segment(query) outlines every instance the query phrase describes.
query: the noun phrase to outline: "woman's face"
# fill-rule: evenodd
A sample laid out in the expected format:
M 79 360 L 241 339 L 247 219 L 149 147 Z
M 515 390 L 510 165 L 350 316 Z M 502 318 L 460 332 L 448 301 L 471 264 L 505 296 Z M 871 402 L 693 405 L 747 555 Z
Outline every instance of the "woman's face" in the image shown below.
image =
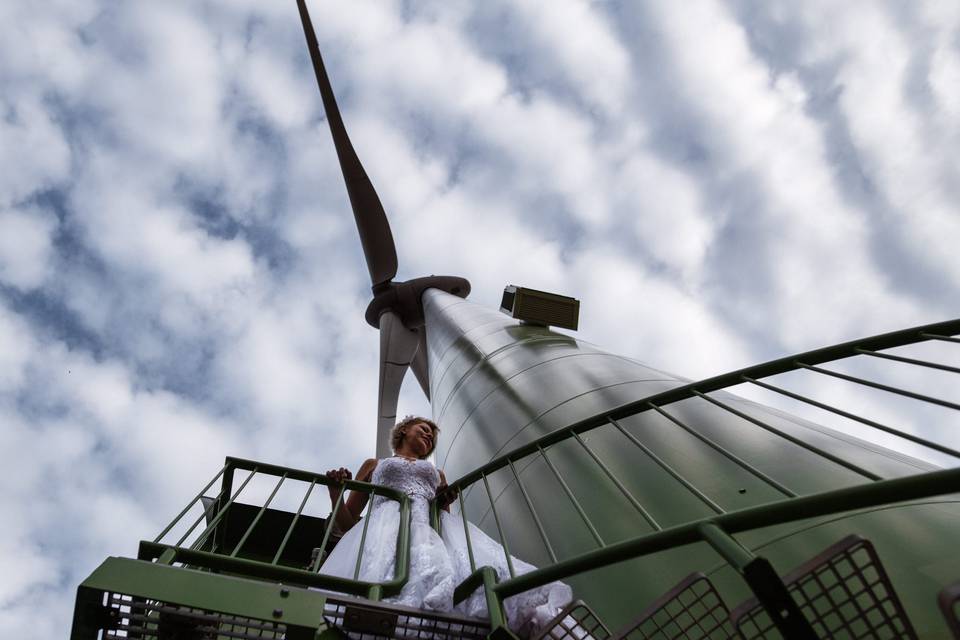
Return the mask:
M 411 455 L 420 458 L 427 456 L 434 449 L 435 436 L 433 431 L 428 424 L 421 422 L 417 422 L 405 428 L 404 432 L 404 436 L 401 442 L 400 450 L 405 450 Z

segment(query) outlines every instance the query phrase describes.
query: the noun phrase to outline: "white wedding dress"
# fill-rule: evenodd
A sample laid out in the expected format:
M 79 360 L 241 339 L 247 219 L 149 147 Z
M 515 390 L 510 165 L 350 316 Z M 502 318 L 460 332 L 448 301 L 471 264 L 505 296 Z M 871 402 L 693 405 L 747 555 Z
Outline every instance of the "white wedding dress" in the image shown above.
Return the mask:
M 440 480 L 439 473 L 431 462 L 393 457 L 379 460 L 370 482 L 403 491 L 411 498 L 410 568 L 408 580 L 399 595 L 384 601 L 439 612 L 455 612 L 479 618 L 488 616 L 483 589 L 477 589 L 468 599 L 453 607 L 454 588 L 471 573 L 462 521 L 441 510 L 441 536 L 430 525 L 429 506 Z M 390 499 L 375 495 L 368 511 L 367 532 L 359 575 L 361 581 L 386 582 L 394 576 L 396 543 L 399 529 L 399 503 Z M 571 589 L 563 583 L 555 582 L 506 599 L 504 605 L 509 627 L 523 637 L 531 635 L 555 617 L 572 598 Z M 363 526 L 359 524 L 347 532 L 321 567 L 320 573 L 353 579 Z M 477 567 L 492 565 L 501 581 L 510 578 L 503 547 L 472 524 L 468 524 L 471 545 Z M 516 576 L 535 570 L 534 566 L 515 558 L 511 558 Z

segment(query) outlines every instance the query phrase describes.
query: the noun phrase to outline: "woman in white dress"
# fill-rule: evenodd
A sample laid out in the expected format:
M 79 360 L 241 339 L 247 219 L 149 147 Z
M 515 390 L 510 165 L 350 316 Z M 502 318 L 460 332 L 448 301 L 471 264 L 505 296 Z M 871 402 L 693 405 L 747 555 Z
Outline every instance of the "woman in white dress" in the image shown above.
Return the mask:
M 399 595 L 385 601 L 440 612 L 454 611 L 474 617 L 487 617 L 486 602 L 481 588 L 455 608 L 453 604 L 454 588 L 471 573 L 462 522 L 449 514 L 449 504 L 457 495 L 446 490 L 446 477 L 427 458 L 435 447 L 438 429 L 432 421 L 418 417 L 407 417 L 393 428 L 390 440 L 395 456 L 383 460 L 367 459 L 356 474 L 357 480 L 390 487 L 405 492 L 411 499 L 410 569 L 407 582 Z M 358 579 L 380 583 L 392 578 L 395 570 L 395 553 L 399 524 L 398 502 L 376 495 L 368 515 L 367 533 Z M 555 582 L 507 599 L 504 605 L 509 627 L 521 636 L 530 636 L 555 617 L 572 598 L 572 592 L 566 584 Z M 338 528 L 347 532 L 321 567 L 320 573 L 353 579 L 362 527 L 353 527 L 359 520 L 368 498 L 366 494 L 352 491 L 334 517 Z M 472 524 L 468 524 L 476 567 L 492 566 L 502 581 L 510 576 L 503 547 Z M 340 491 L 339 483 L 352 477 L 346 468 L 326 472 L 334 482 L 329 486 L 331 501 L 335 503 Z M 430 526 L 429 501 L 441 495 L 441 536 Z M 511 558 L 516 576 L 536 568 L 516 558 Z

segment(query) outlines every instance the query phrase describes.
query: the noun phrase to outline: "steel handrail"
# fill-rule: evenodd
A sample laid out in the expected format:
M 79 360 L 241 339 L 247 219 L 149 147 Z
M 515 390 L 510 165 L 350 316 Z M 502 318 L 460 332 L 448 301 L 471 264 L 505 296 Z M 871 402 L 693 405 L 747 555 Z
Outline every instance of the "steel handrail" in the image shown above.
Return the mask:
M 816 365 L 860 355 L 858 348 L 873 351 L 898 347 L 960 333 L 960 318 L 882 334 L 772 360 L 768 362 L 682 385 L 623 404 L 613 409 L 598 413 L 567 427 L 551 432 L 496 458 L 448 484 L 452 488 L 463 489 L 480 479 L 482 475 L 489 475 L 513 462 L 536 453 L 539 448 L 544 448 L 573 436 L 605 425 L 612 420 L 619 420 L 642 413 L 650 409 L 650 405 L 660 407 L 705 394 L 741 384 L 744 377 L 762 379 Z M 960 452 L 952 449 L 939 450 L 960 459 Z
M 499 583 L 494 589 L 500 598 L 506 598 L 557 580 L 563 579 L 584 571 L 596 569 L 631 559 L 705 540 L 701 530 L 705 525 L 715 525 L 730 534 L 822 516 L 854 511 L 881 505 L 904 502 L 960 492 L 960 468 L 955 468 L 859 485 L 808 496 L 781 500 L 697 520 L 609 545 L 547 567 L 541 568 Z
M 279 565 L 278 561 L 309 496 L 317 484 L 333 486 L 334 482 L 321 473 L 269 464 L 240 458 L 227 457 L 224 466 L 204 488 L 153 541 L 141 541 L 138 557 L 143 560 L 156 560 L 165 564 L 180 563 L 191 566 L 228 571 L 246 576 L 339 591 L 375 600 L 399 594 L 408 579 L 410 559 L 409 549 L 411 517 L 411 500 L 404 492 L 389 487 L 349 479 L 339 484 L 342 488 L 324 532 L 323 545 L 328 540 L 333 527 L 334 515 L 348 489 L 393 500 L 399 503 L 400 519 L 396 552 L 396 573 L 390 581 L 373 582 L 356 579 L 349 579 L 321 574 L 316 571 L 322 559 L 318 557 L 315 568 L 301 569 Z M 196 543 L 190 547 L 182 546 L 184 538 L 173 544 L 160 542 L 199 501 L 218 478 L 223 477 L 222 486 L 216 509 L 212 510 L 209 524 L 199 538 L 206 541 L 225 517 L 227 508 L 234 503 L 246 485 L 255 474 L 259 474 L 308 482 L 309 486 L 296 514 L 279 542 L 280 546 L 270 562 L 266 562 L 237 557 L 237 552 L 250 535 L 279 488 L 279 483 L 232 551 L 223 553 L 200 549 Z M 231 494 L 234 471 L 250 471 L 239 490 Z M 205 509 L 200 518 L 206 517 L 210 510 Z M 218 502 L 228 495 L 230 499 L 224 503 Z M 358 566 L 363 553 L 362 546 L 358 558 Z
M 755 557 L 732 538 L 733 533 L 821 516 L 849 512 L 880 505 L 960 492 L 960 468 L 922 473 L 888 480 L 806 443 L 797 442 L 812 452 L 852 469 L 872 482 L 801 497 L 750 467 L 751 471 L 781 491 L 787 497 L 773 502 L 729 512 L 714 508 L 719 513 L 665 529 L 660 529 L 606 546 L 599 538 L 600 548 L 557 563 L 551 552 L 554 563 L 519 576 L 511 575 L 498 584 L 490 575 L 491 567 L 476 567 L 471 556 L 472 575 L 456 588 L 459 599 L 483 584 L 488 601 L 502 603 L 503 599 L 576 574 L 691 543 L 707 542 L 736 568 Z M 748 382 L 762 386 L 761 379 L 797 370 L 822 371 L 848 380 L 852 377 L 819 369 L 815 365 L 855 356 L 885 357 L 877 351 L 934 339 L 946 340 L 949 334 L 960 333 L 960 319 L 883 334 L 794 355 L 669 389 L 594 415 L 543 436 L 498 457 L 450 483 L 451 489 L 460 492 L 461 517 L 467 536 L 469 527 L 462 495 L 465 490 L 482 481 L 489 491 L 487 476 L 508 466 L 522 488 L 514 464 L 527 457 L 539 455 L 557 475 L 546 452 L 548 446 L 573 438 L 585 446 L 580 434 L 611 424 L 636 444 L 640 443 L 618 424 L 618 420 L 650 411 L 658 412 L 689 431 L 688 427 L 662 409 L 670 404 L 692 398 L 701 398 L 762 427 L 773 428 L 705 394 Z M 859 418 L 861 422 L 959 459 L 959 451 Z M 960 408 L 957 404 L 858 379 L 852 381 L 950 408 Z M 887 359 L 958 373 L 955 368 L 898 356 Z M 590 530 L 598 536 L 576 499 L 558 475 L 562 487 Z M 501 541 L 505 544 L 493 495 L 489 496 Z M 841 415 L 846 413 L 825 405 L 825 409 Z M 736 462 L 743 462 L 728 452 L 721 451 Z M 534 507 L 524 491 L 529 508 L 535 515 Z M 608 473 L 600 459 L 594 460 Z

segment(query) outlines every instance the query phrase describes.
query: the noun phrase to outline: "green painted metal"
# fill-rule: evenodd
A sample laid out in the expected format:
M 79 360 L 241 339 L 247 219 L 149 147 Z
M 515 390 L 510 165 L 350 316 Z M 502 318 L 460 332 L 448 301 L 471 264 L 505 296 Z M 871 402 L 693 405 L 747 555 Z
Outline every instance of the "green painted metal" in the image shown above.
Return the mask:
M 252 533 L 273 500 L 283 483 L 287 478 L 287 474 L 284 473 L 265 502 L 244 534 L 233 550 L 230 555 L 235 558 Z
M 458 497 L 461 517 L 463 524 L 466 543 L 471 571 L 476 571 L 477 568 L 473 552 L 466 512 L 462 493 L 458 493 Z
M 661 407 L 648 403 L 647 407 L 663 416 L 696 438 L 735 463 L 739 466 L 779 491 L 786 497 L 796 497 L 795 493 L 752 465 L 692 428 L 681 421 Z M 612 421 L 619 427 L 619 423 Z
M 960 343 L 960 339 L 953 337 L 930 332 L 922 332 L 921 336 L 925 338 L 932 339 L 949 342 Z M 945 332 L 949 332 L 953 331 L 952 328 L 948 328 Z
M 585 571 L 703 540 L 704 531 L 715 531 L 707 525 L 713 525 L 728 533 L 733 533 L 877 506 L 916 500 L 960 491 L 960 468 L 958 468 L 850 487 L 812 496 L 801 497 L 728 513 L 711 518 L 700 520 L 611 545 L 549 567 L 542 568 L 497 584 L 496 591 L 505 598 L 556 580 L 561 580 Z M 730 558 L 738 558 L 737 554 L 730 551 Z
M 397 572 L 392 580 L 381 583 L 372 583 L 356 579 L 350 580 L 316 573 L 323 559 L 322 552 L 307 570 L 278 565 L 278 561 L 309 496 L 316 484 L 328 486 L 333 482 L 324 475 L 316 472 L 236 458 L 228 457 L 222 474 L 223 482 L 221 495 L 232 487 L 232 479 L 234 471 L 249 471 L 250 473 L 228 501 L 222 503 L 205 530 L 191 548 L 182 547 L 184 536 L 175 544 L 164 544 L 160 535 L 154 542 L 141 541 L 139 556 L 142 560 L 160 559 L 166 564 L 180 563 L 269 580 L 280 580 L 290 583 L 335 590 L 359 596 L 389 597 L 399 593 L 406 581 L 409 569 L 410 511 L 410 498 L 398 490 L 353 480 L 344 481 L 333 511 L 341 505 L 347 489 L 385 497 L 397 501 L 400 506 L 400 528 L 397 540 Z M 277 531 L 277 551 L 272 554 L 272 561 L 264 562 L 238 557 L 238 553 L 268 509 L 280 486 L 287 478 L 309 482 L 309 487 L 290 525 L 281 532 Z M 229 554 L 216 552 L 216 546 L 203 550 L 202 545 L 225 520 L 230 509 L 247 484 L 256 473 L 278 477 L 280 479 L 249 525 L 238 543 Z M 325 549 L 332 531 L 333 519 L 329 518 L 325 526 L 320 549 Z M 167 534 L 189 510 L 184 510 L 162 531 Z M 364 519 L 364 539 L 368 521 Z M 357 561 L 359 566 L 362 557 L 360 553 Z
M 540 453 L 543 459 L 553 473 L 559 483 L 565 494 L 580 516 L 584 524 L 601 548 L 605 546 L 604 541 L 565 480 L 547 455 L 546 450 L 540 449 Z
M 852 382 L 890 393 L 956 410 L 960 410 L 960 404 L 933 397 L 880 383 L 814 366 L 798 361 L 797 365 L 805 369 L 829 376 Z
M 366 517 L 362 519 L 364 520 L 361 534 L 360 547 L 357 556 L 354 573 L 354 580 L 358 580 L 362 561 L 370 517 Z M 367 503 L 369 505 L 376 491 L 370 493 L 371 500 Z M 331 517 L 331 521 L 335 518 Z
M 936 363 L 918 359 L 901 356 L 893 354 L 888 354 L 861 348 L 855 349 L 858 354 L 910 364 L 949 372 L 956 373 L 960 373 L 960 368 L 947 365 L 940 363 Z
M 221 507 L 208 524 L 207 528 L 198 536 L 197 546 L 202 546 L 208 539 L 211 534 L 217 529 L 217 525 L 221 522 L 228 512 L 231 507 L 247 485 L 257 472 L 257 468 L 253 467 L 248 475 L 236 492 L 232 494 L 229 500 Z M 187 534 L 184 535 L 175 546 L 179 546 L 185 541 Z
M 930 325 L 835 346 L 691 383 L 539 327 L 519 326 L 455 297 L 431 290 L 424 295 L 433 411 L 445 417 L 437 457 L 454 480 L 473 573 L 455 592 L 458 600 L 483 587 L 491 614 L 491 637 L 507 636 L 502 600 L 554 580 L 566 580 L 615 627 L 685 574 L 704 570 L 732 602 L 752 592 L 763 600 L 788 637 L 810 637 L 782 597 L 786 592 L 777 574 L 852 530 L 870 538 L 883 556 L 920 633 L 938 633 L 944 625 L 923 600 L 960 576 L 960 567 L 943 566 L 942 558 L 953 556 L 960 516 L 960 469 L 942 469 L 726 393 L 724 388 L 746 382 L 813 404 L 944 454 L 959 456 L 954 450 L 792 392 L 762 379 L 792 370 L 835 373 L 816 365 L 855 355 L 954 372 L 952 368 L 901 357 L 889 358 L 877 351 L 960 330 L 960 321 Z M 228 457 L 225 467 L 154 541 L 140 544 L 142 564 L 187 575 L 212 575 L 264 585 L 273 582 L 340 591 L 376 601 L 400 593 L 409 569 L 410 504 L 403 493 L 354 481 L 346 481 L 333 510 L 341 505 L 347 488 L 386 496 L 401 502 L 401 526 L 397 541 L 398 575 L 385 584 L 358 581 L 369 520 L 365 519 L 353 580 L 320 575 L 312 565 L 307 571 L 277 564 L 314 486 L 330 480 L 314 472 Z M 285 479 L 311 483 L 292 521 L 277 528 L 278 550 L 263 561 L 239 556 Z M 161 542 L 220 476 L 223 480 L 215 510 L 193 549 Z M 476 567 L 468 525 L 468 509 L 478 525 L 501 540 L 511 576 L 499 584 L 491 567 Z M 256 473 L 280 478 L 259 512 L 251 506 L 229 536 L 227 513 Z M 511 554 L 539 563 L 539 569 L 516 576 Z M 949 401 L 910 392 L 897 394 L 952 409 L 960 406 Z M 78 592 L 78 608 L 92 606 L 95 588 L 85 583 Z M 898 390 L 842 373 L 839 378 L 885 391 Z M 237 491 L 233 491 L 233 473 L 250 471 Z M 431 523 L 439 528 L 437 504 L 431 505 Z M 328 521 L 320 545 L 325 547 L 332 530 Z M 317 628 L 311 633 L 322 638 L 336 632 Z M 904 540 L 923 542 L 904 549 Z
M 491 629 L 495 629 L 506 626 L 506 616 L 503 609 L 503 601 L 496 588 L 498 581 L 495 569 L 489 566 L 484 566 L 476 570 L 455 588 L 453 600 L 455 605 L 461 603 L 475 591 L 479 588 L 483 587 L 488 610 Z
M 597 455 L 583 440 L 578 433 L 573 433 L 574 438 L 577 442 L 590 457 L 600 468 L 604 473 L 630 503 L 656 531 L 658 531 L 663 528 L 643 506 L 624 485 L 616 475 Z
M 546 569 L 555 563 L 534 531 L 527 500 L 532 502 L 560 563 L 591 557 L 597 540 L 581 523 L 585 515 L 611 548 L 646 535 L 649 527 L 608 475 L 594 465 L 572 436 L 578 434 L 665 531 L 720 516 L 697 493 L 725 512 L 738 513 L 793 496 L 812 496 L 862 484 L 871 479 L 896 479 L 936 470 L 934 465 L 730 394 L 725 388 L 799 369 L 797 361 L 813 366 L 856 355 L 859 349 L 878 351 L 924 340 L 924 333 L 942 335 L 960 332 L 960 320 L 907 329 L 784 358 L 692 383 L 544 328 L 519 326 L 469 302 L 429 290 L 424 295 L 433 411 L 443 431 L 435 458 L 460 491 L 471 520 L 492 535 L 496 524 L 483 490 L 471 490 L 483 474 L 488 479 L 505 534 L 515 555 Z M 916 598 L 905 597 L 916 611 L 927 592 L 925 572 L 952 553 L 960 512 L 950 497 L 936 507 L 902 503 L 772 525 L 736 534 L 743 545 L 752 549 L 769 548 L 768 558 L 783 572 L 852 531 L 874 540 L 893 574 Z M 612 626 L 620 626 L 686 574 L 716 565 L 716 553 L 703 541 L 601 566 L 587 560 L 564 578 Z M 735 572 L 720 565 L 711 570 L 733 603 L 750 595 Z M 631 435 L 686 480 L 685 484 L 632 446 L 624 433 Z M 591 496 L 580 508 L 556 501 L 565 484 L 574 496 Z M 929 602 L 917 621 L 936 631 L 941 624 L 930 617 Z M 901 550 L 905 540 L 923 539 L 906 557 Z M 537 461 L 538 450 L 549 448 L 548 461 Z M 552 463 L 564 482 L 558 482 L 548 463 Z M 624 431 L 610 425 L 611 417 Z
M 960 452 L 954 449 L 915 435 L 882 424 L 864 417 L 812 399 L 797 393 L 792 392 L 781 387 L 743 375 L 741 377 L 744 381 L 816 407 L 877 429 L 953 457 L 960 458 Z
M 187 606 L 243 617 L 282 623 L 287 626 L 287 637 L 291 640 L 312 640 L 317 632 L 328 628 L 322 614 L 325 596 L 319 592 L 286 585 L 167 566 L 139 560 L 110 557 L 102 564 L 78 588 L 78 602 L 88 604 L 97 600 L 97 594 L 107 592 Z M 76 617 L 71 640 L 95 640 L 98 631 Z
M 271 564 L 277 564 L 282 554 L 286 547 L 307 502 L 316 484 L 316 480 L 311 480 L 310 484 L 283 538 L 277 551 L 272 560 Z M 325 549 L 327 538 L 326 533 L 320 547 L 321 549 Z
M 513 461 L 509 461 L 509 466 L 517 486 L 523 496 L 532 517 L 546 549 L 548 552 L 553 562 L 557 562 L 557 558 L 535 508 L 517 472 Z
M 840 456 L 831 453 L 821 448 L 809 444 L 803 440 L 774 427 L 766 422 L 737 409 L 713 397 L 694 390 L 695 395 L 727 411 L 736 416 L 771 432 L 787 441 L 812 452 L 838 465 L 846 468 L 870 480 L 880 480 L 881 476 L 849 461 Z
M 663 460 L 637 438 L 628 432 L 615 420 L 611 420 L 611 423 L 631 442 L 643 451 L 647 457 L 663 469 L 672 477 L 679 482 L 690 492 L 701 500 L 712 510 L 717 513 L 724 513 L 723 509 L 691 483 L 681 474 Z M 573 434 L 574 438 L 586 448 L 586 446 L 580 434 Z M 601 464 L 599 458 L 591 451 L 587 449 L 597 462 Z M 619 484 L 619 482 L 608 472 L 609 476 Z
M 698 530 L 701 537 L 742 576 L 777 628 L 786 640 L 817 640 L 813 628 L 789 593 L 787 587 L 767 560 L 757 556 L 744 547 L 734 538 L 712 521 L 699 525 Z
M 339 511 L 343 503 L 347 488 L 345 484 L 341 489 L 336 500 L 332 506 L 331 514 L 327 521 L 322 539 L 319 547 L 320 551 L 315 561 L 311 567 L 311 570 L 318 571 L 325 558 L 327 546 L 335 524 L 335 519 L 334 515 Z
M 503 549 L 504 555 L 508 569 L 511 578 L 515 576 L 515 572 L 507 540 L 504 535 L 499 516 L 497 512 L 492 492 L 491 492 L 488 480 L 485 475 L 480 475 L 490 502 L 491 510 L 494 516 L 497 530 L 499 535 L 499 539 Z
M 217 480 L 221 478 L 224 474 L 231 466 L 228 461 L 220 470 L 200 491 L 184 508 L 174 519 L 168 526 L 164 528 L 154 540 L 154 542 L 157 542 L 170 532 L 175 524 L 188 513 L 191 508 L 197 504 L 204 495 L 214 484 Z

